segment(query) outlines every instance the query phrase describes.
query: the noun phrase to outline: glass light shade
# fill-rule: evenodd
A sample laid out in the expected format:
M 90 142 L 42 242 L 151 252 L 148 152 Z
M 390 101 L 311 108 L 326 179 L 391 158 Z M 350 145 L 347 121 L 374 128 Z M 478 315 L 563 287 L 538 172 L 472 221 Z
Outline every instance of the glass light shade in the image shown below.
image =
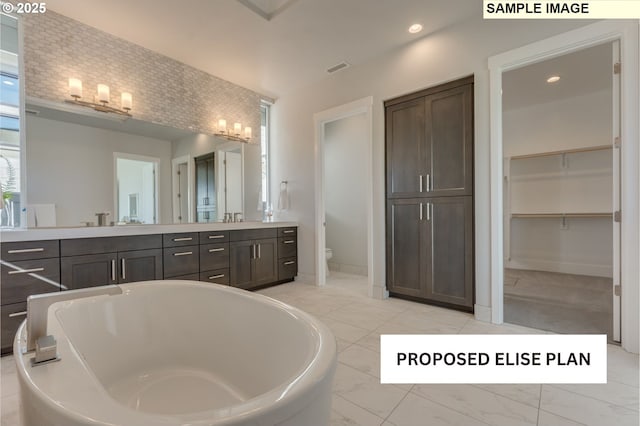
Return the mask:
M 98 101 L 101 102 L 109 103 L 110 97 L 110 91 L 108 86 L 104 84 L 98 84 Z
M 244 131 L 244 135 L 245 139 L 250 139 L 252 136 L 252 131 L 251 127 L 245 127 Z
M 81 80 L 74 78 L 69 78 L 69 92 L 70 96 L 77 98 L 81 98 L 82 96 L 82 84 Z
M 241 123 L 234 123 L 234 134 L 237 136 L 239 136 L 241 133 L 242 128 Z
M 226 127 L 226 120 L 222 119 L 221 118 L 218 122 L 218 132 L 222 133 L 226 133 L 227 128 Z
M 127 110 L 131 110 L 132 108 L 132 94 L 127 92 L 123 92 L 121 95 L 121 105 L 122 109 Z

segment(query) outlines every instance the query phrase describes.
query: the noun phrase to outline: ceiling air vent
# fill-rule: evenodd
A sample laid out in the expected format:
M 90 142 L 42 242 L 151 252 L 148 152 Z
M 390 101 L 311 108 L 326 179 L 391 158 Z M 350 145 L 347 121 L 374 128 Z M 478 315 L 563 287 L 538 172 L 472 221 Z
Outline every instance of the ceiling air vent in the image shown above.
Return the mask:
M 351 65 L 345 62 L 341 62 L 341 63 L 335 65 L 327 69 L 328 74 L 329 73 L 333 73 L 346 68 L 350 66 Z

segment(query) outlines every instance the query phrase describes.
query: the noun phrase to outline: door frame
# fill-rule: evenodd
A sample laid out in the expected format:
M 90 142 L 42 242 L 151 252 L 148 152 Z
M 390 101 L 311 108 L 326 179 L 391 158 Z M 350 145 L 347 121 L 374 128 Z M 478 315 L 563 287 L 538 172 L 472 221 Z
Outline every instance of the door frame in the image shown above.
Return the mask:
M 640 181 L 638 170 L 640 164 L 639 129 L 637 118 L 640 112 L 640 100 L 638 81 L 638 39 L 640 20 L 609 20 L 599 22 L 500 54 L 490 57 L 488 61 L 490 85 L 491 236 L 491 322 L 498 324 L 503 323 L 503 285 L 504 252 L 503 229 L 503 198 L 502 87 L 502 72 L 606 42 L 619 41 L 622 67 L 620 116 L 621 126 L 621 200 L 622 222 L 620 261 L 622 291 L 624 295 L 621 301 L 621 344 L 625 350 L 639 353 L 640 314 L 638 308 L 640 267 L 637 263 L 640 251 L 639 219 Z
M 315 222 L 316 246 L 315 277 L 316 285 L 321 286 L 326 285 L 325 256 L 325 247 L 326 243 L 325 226 L 325 162 L 324 157 L 325 127 L 328 123 L 364 113 L 366 117 L 366 148 L 363 153 L 367 186 L 366 190 L 367 232 L 367 270 L 368 290 L 370 297 L 382 298 L 388 296 L 387 290 L 376 291 L 373 278 L 374 262 L 373 256 L 374 250 L 373 225 L 373 150 L 372 131 L 373 121 L 372 117 L 373 97 L 369 96 L 364 98 L 319 112 L 314 114 L 315 138 L 314 142 L 315 160 Z
M 118 223 L 118 218 L 115 217 L 118 213 L 119 203 L 119 193 L 117 169 L 117 165 L 118 159 L 125 159 L 137 161 L 153 163 L 154 165 L 154 200 L 155 224 L 161 224 L 162 222 L 160 207 L 161 190 L 159 184 L 159 178 L 161 163 L 161 159 L 156 157 L 119 152 L 113 152 L 113 179 L 114 189 L 113 187 L 114 196 L 114 221 Z
M 177 219 L 179 215 L 179 201 L 177 196 L 179 191 L 179 183 L 177 177 L 178 168 L 180 164 L 187 164 L 187 223 L 191 223 L 194 222 L 194 215 L 192 201 L 193 203 L 194 189 L 194 166 L 191 155 L 186 155 L 178 157 L 172 159 L 172 217 L 173 223 L 180 223 Z

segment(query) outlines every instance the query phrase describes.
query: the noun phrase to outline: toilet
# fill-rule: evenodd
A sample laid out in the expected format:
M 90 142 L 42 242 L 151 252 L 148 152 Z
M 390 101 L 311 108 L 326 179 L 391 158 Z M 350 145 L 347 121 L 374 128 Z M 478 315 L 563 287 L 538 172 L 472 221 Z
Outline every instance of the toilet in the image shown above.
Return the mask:
M 328 265 L 328 260 L 332 258 L 333 257 L 333 253 L 332 249 L 328 248 L 325 248 L 325 257 L 326 263 L 325 261 L 326 275 L 328 277 L 330 275 Z

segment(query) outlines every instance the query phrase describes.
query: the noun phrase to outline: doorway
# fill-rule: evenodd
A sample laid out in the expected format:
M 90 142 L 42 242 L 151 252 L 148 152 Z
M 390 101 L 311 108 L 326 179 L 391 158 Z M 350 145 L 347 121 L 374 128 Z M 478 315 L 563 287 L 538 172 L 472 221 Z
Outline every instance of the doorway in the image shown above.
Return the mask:
M 372 170 L 372 98 L 368 97 L 315 114 L 314 119 L 316 131 L 315 145 L 316 159 L 316 239 L 315 276 L 317 285 L 322 286 L 326 284 L 326 248 L 335 249 L 326 244 L 328 234 L 330 239 L 334 237 L 333 230 L 327 231 L 327 226 L 335 222 L 336 232 L 341 226 L 339 216 L 348 222 L 357 220 L 364 228 L 364 238 L 362 234 L 362 226 L 359 227 L 359 260 L 346 256 L 339 256 L 334 262 L 334 268 L 341 268 L 346 272 L 366 272 L 369 295 L 378 298 L 385 297 L 384 289 L 377 291 L 373 284 L 373 227 L 372 223 L 373 201 Z M 362 174 L 363 183 L 357 204 L 360 213 L 350 215 L 345 206 L 339 206 L 339 198 L 344 198 L 349 190 L 349 182 L 352 178 L 352 173 L 359 170 Z M 333 190 L 328 185 L 335 187 L 336 182 L 342 182 L 344 191 L 334 188 L 328 204 L 328 192 Z M 330 159 L 336 159 L 330 163 L 338 170 L 328 170 L 326 162 L 328 153 Z M 361 143 L 344 145 L 355 134 Z M 333 245 L 340 247 L 339 252 L 346 251 L 338 236 Z M 357 159 L 357 163 L 349 166 L 343 162 L 348 158 Z M 366 260 L 366 264 L 362 261 L 363 239 Z M 327 221 L 327 205 L 329 205 L 329 221 Z M 332 145 L 327 153 L 327 143 Z M 327 173 L 331 173 L 331 177 L 327 181 Z M 334 198 L 336 192 L 342 192 Z M 342 263 L 337 262 L 341 257 Z M 360 263 L 355 265 L 348 262 Z
M 502 76 L 502 110 L 504 190 L 504 322 L 561 333 L 574 334 L 580 333 L 607 334 L 609 342 L 620 341 L 620 294 L 615 290 L 620 285 L 619 250 L 620 224 L 613 215 L 619 210 L 620 188 L 619 150 L 615 143 L 620 128 L 617 107 L 620 98 L 618 76 L 613 69 L 619 58 L 619 44 L 615 41 L 600 44 L 504 72 Z
M 116 174 L 115 191 L 116 222 L 122 224 L 155 224 L 159 223 L 158 213 L 157 172 L 160 160 L 156 158 L 119 153 L 114 153 Z

